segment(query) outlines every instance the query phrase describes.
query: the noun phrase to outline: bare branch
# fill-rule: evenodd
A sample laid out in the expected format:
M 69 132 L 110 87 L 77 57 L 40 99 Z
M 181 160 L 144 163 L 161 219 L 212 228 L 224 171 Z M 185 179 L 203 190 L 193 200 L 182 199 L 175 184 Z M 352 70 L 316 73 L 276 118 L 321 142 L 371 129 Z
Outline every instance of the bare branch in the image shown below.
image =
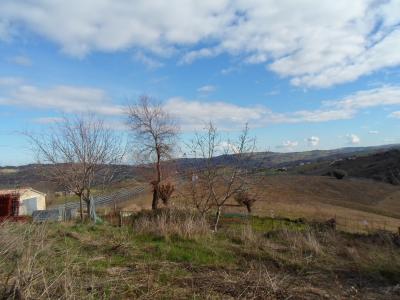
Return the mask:
M 26 134 L 32 143 L 32 147 L 36 154 L 40 164 L 50 165 L 45 174 L 47 178 L 63 187 L 65 191 L 71 192 L 79 196 L 81 203 L 81 218 L 82 216 L 82 200 L 85 201 L 89 211 L 89 202 L 92 188 L 95 183 L 111 180 L 113 174 L 112 165 L 118 164 L 123 158 L 125 154 L 121 139 L 115 132 L 105 126 L 103 120 L 97 118 L 93 115 L 70 117 L 65 117 L 49 129 L 48 133 L 42 135 Z
M 134 139 L 134 148 L 139 157 L 143 158 L 147 161 L 155 162 L 156 176 L 155 180 L 152 180 L 153 190 L 153 197 L 152 208 L 156 210 L 159 198 L 159 187 L 162 177 L 161 161 L 170 159 L 176 144 L 177 136 L 179 131 L 177 125 L 172 117 L 163 109 L 162 105 L 151 98 L 147 96 L 141 96 L 137 102 L 129 106 L 127 112 L 127 123 L 133 133 Z

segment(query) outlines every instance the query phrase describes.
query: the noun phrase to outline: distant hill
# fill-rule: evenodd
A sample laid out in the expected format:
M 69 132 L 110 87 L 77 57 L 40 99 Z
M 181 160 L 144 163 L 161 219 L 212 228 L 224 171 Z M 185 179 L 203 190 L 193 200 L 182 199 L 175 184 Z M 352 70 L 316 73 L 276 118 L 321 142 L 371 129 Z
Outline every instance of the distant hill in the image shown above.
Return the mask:
M 367 147 L 350 147 L 331 150 L 317 150 L 301 152 L 282 153 L 272 152 L 261 152 L 255 153 L 251 160 L 247 162 L 251 167 L 264 168 L 280 168 L 284 167 L 290 170 L 294 169 L 296 173 L 315 175 L 323 175 L 330 168 L 329 164 L 334 161 L 345 160 L 342 164 L 335 165 L 335 167 L 347 170 L 352 176 L 356 176 L 376 179 L 386 181 L 383 170 L 379 171 L 380 177 L 373 177 L 373 171 L 369 174 L 360 171 L 368 164 L 366 159 L 356 168 L 352 171 L 353 165 L 343 165 L 348 157 L 367 157 L 374 154 L 396 149 L 400 149 L 400 145 L 383 145 L 385 146 Z M 48 182 L 42 174 L 48 166 L 33 164 L 28 165 L 0 167 L 0 188 L 31 186 L 42 191 L 53 191 L 61 189 L 50 182 Z M 140 179 L 146 171 L 145 169 L 130 165 L 113 166 L 115 169 L 115 175 L 114 182 L 118 182 L 135 178 Z M 179 171 L 186 170 L 189 166 L 202 163 L 202 159 L 182 158 L 169 162 Z M 216 163 L 222 165 L 229 165 L 235 162 L 232 155 L 223 155 L 215 158 Z M 388 160 L 386 165 L 392 163 Z
M 32 187 L 38 190 L 45 192 L 60 191 L 62 188 L 53 183 L 48 181 L 44 175 L 50 167 L 50 165 L 29 164 L 29 165 L 14 167 L 15 166 L 0 167 L 0 188 Z M 127 165 L 117 165 L 112 167 L 115 172 L 113 182 L 120 182 L 126 179 L 130 179 L 139 176 L 137 168 Z
M 350 177 L 365 178 L 395 184 L 399 184 L 393 174 L 400 171 L 400 150 L 396 149 L 386 151 L 383 151 L 367 155 L 360 155 L 358 156 L 354 155 L 346 158 L 339 158 L 329 163 L 329 162 L 316 163 L 299 167 L 294 170 L 298 173 L 308 175 L 327 175 L 331 170 L 338 169 L 345 170 Z
M 251 164 L 255 167 L 268 168 L 279 168 L 284 167 L 289 168 L 293 168 L 300 165 L 319 162 L 331 162 L 338 159 L 346 158 L 352 156 L 363 156 L 390 150 L 395 149 L 400 149 L 400 144 L 394 144 L 390 145 L 365 147 L 348 147 L 330 150 L 316 150 L 300 152 L 291 152 L 287 153 L 273 152 L 258 152 L 254 154 L 251 160 L 245 163 Z M 180 168 L 185 168 L 195 164 L 201 164 L 201 159 L 184 158 L 176 160 L 175 163 Z M 232 155 L 222 155 L 215 158 L 216 164 L 225 165 L 230 165 L 235 161 Z

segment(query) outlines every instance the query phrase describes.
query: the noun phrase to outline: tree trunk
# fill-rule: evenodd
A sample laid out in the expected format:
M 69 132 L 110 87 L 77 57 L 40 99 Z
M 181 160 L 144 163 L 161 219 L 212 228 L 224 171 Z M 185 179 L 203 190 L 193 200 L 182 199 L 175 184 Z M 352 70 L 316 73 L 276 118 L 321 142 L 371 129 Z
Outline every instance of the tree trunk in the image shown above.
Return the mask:
M 247 207 L 248 214 L 251 214 L 252 210 L 251 205 L 247 204 L 246 204 L 246 209 Z
M 87 208 L 87 212 L 89 220 L 91 217 L 91 212 L 90 199 L 85 199 L 86 204 Z
M 161 155 L 160 150 L 157 149 L 157 161 L 156 165 L 157 173 L 157 182 L 160 183 L 161 181 Z
M 153 186 L 153 192 L 152 209 L 154 210 L 158 208 L 158 203 L 159 197 L 158 193 L 159 183 L 155 183 L 157 184 Z
M 154 210 L 158 208 L 159 196 L 159 187 L 161 180 L 161 164 L 160 166 L 161 156 L 160 149 L 156 148 L 157 153 L 157 157 L 156 168 L 157 178 L 153 188 L 153 192 L 152 209 Z
M 220 205 L 217 210 L 215 223 L 214 227 L 214 231 L 217 232 L 220 218 L 222 208 Z
M 79 195 L 80 203 L 80 217 L 82 223 L 83 221 L 83 206 L 82 199 L 82 195 Z

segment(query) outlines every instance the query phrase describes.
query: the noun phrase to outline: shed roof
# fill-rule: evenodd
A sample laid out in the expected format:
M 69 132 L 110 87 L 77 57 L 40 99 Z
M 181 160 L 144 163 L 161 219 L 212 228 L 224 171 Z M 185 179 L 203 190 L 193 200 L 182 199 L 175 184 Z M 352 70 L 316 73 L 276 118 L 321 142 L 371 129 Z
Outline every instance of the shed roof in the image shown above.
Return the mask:
M 36 190 L 30 187 L 24 187 L 26 188 L 10 189 L 6 189 L 0 190 L 0 195 L 11 194 L 18 194 L 22 195 L 28 191 L 30 191 L 46 196 L 46 194 L 42 192 Z

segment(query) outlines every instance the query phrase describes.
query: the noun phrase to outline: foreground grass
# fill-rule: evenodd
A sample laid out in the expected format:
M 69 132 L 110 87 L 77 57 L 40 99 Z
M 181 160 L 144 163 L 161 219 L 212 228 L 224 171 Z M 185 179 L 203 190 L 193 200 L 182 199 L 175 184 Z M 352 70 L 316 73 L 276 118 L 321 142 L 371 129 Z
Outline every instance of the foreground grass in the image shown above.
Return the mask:
M 345 298 L 368 299 L 392 299 L 400 297 L 400 249 L 391 234 L 355 235 L 329 231 L 316 231 L 306 224 L 298 223 L 257 218 L 244 221 L 234 216 L 228 216 L 218 233 L 206 232 L 192 226 L 192 234 L 181 234 L 177 231 L 161 229 L 170 223 L 159 222 L 156 228 L 151 228 L 147 231 L 135 223 L 121 228 L 108 225 L 72 224 L 0 224 L 0 298 L 31 299 L 51 298 L 72 299 L 90 298 L 121 299 L 133 298 L 152 299 L 222 298 L 279 299 L 341 299 Z

